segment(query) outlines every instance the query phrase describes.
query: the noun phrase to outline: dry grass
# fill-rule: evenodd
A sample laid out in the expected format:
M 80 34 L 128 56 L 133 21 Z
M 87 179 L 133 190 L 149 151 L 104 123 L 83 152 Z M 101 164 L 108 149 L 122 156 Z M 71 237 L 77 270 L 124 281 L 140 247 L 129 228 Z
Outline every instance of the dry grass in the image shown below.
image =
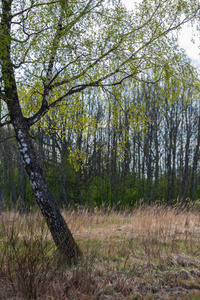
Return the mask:
M 135 210 L 118 213 L 112 210 L 106 212 L 96 209 L 93 213 L 85 209 L 79 209 L 75 211 L 63 211 L 63 215 L 86 256 L 78 266 L 68 269 L 60 264 L 50 235 L 39 213 L 22 216 L 12 212 L 1 213 L 0 221 L 0 299 L 67 299 L 71 300 L 92 299 L 96 300 L 133 299 L 200 299 L 200 214 L 196 211 L 181 210 L 159 206 L 142 207 Z

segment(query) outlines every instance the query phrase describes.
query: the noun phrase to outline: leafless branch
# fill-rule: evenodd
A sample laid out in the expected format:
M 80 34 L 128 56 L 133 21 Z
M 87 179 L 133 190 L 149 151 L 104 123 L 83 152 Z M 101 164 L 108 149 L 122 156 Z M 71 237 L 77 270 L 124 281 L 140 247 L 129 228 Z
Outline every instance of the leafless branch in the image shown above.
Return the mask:
M 17 137 L 14 135 L 12 136 L 10 136 L 2 140 L 0 140 L 0 143 L 6 142 L 4 141 Z

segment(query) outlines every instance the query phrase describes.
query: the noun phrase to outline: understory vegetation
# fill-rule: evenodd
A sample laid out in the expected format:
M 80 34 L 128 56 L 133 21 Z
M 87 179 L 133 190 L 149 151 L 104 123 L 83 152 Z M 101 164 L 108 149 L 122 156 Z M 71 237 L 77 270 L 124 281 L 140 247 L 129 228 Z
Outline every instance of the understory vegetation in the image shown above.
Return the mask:
M 92 300 L 140 299 L 200 299 L 200 219 L 199 208 L 196 202 L 196 207 L 184 209 L 156 205 L 149 207 L 143 205 L 133 210 L 119 211 L 112 209 L 97 208 L 92 210 L 85 208 L 78 208 L 74 210 L 63 210 L 62 213 L 80 246 L 85 256 L 77 266 L 67 267 L 56 251 L 56 249 L 46 225 L 39 212 L 34 212 L 22 215 L 17 212 L 11 211 L 2 212 L 0 216 L 0 300 L 7 299 L 49 299 Z

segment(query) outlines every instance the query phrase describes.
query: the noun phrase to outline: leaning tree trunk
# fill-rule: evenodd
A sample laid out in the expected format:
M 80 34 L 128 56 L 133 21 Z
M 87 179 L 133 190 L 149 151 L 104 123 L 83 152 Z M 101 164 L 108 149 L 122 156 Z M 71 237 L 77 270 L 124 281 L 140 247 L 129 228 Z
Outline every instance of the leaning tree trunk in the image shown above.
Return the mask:
M 18 114 L 15 108 L 13 123 L 20 151 L 24 164 L 35 198 L 40 209 L 46 221 L 56 245 L 64 256 L 65 256 L 69 264 L 76 263 L 78 259 L 81 254 L 81 252 L 70 231 L 64 219 L 61 214 L 57 204 L 52 194 L 49 189 L 43 174 L 42 168 L 40 166 L 37 160 L 36 156 L 29 133 L 29 128 L 27 124 L 26 119 L 21 115 L 20 110 Z

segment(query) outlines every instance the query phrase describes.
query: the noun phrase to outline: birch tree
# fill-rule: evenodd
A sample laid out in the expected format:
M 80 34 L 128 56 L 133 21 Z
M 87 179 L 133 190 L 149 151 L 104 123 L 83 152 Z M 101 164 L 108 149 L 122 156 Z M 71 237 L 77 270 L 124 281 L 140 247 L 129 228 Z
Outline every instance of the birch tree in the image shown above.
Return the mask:
M 110 86 L 117 85 L 131 77 L 141 81 L 141 75 L 146 81 L 150 80 L 146 72 L 153 67 L 157 69 L 158 76 L 156 80 L 160 80 L 167 69 L 167 76 L 182 76 L 185 72 L 190 73 L 191 69 L 189 65 L 185 66 L 177 54 L 177 48 L 176 37 L 170 33 L 178 29 L 183 24 L 195 18 L 199 12 L 198 2 L 194 0 L 189 1 L 159 0 L 149 1 L 145 0 L 137 6 L 134 12 L 128 13 L 120 1 L 94 0 L 35 0 L 0 0 L 0 72 L 1 126 L 12 124 L 25 169 L 27 174 L 37 203 L 47 223 L 55 243 L 69 264 L 77 262 L 82 253 L 60 212 L 57 204 L 49 189 L 34 150 L 30 134 L 31 127 L 38 122 L 52 109 L 59 105 L 65 100 L 69 101 L 78 93 L 93 88 L 108 90 Z M 33 108 L 31 112 L 22 106 L 22 99 L 26 96 L 27 106 L 31 104 Z M 180 60 L 178 69 L 173 69 L 173 62 Z M 24 96 L 22 90 L 26 90 Z

